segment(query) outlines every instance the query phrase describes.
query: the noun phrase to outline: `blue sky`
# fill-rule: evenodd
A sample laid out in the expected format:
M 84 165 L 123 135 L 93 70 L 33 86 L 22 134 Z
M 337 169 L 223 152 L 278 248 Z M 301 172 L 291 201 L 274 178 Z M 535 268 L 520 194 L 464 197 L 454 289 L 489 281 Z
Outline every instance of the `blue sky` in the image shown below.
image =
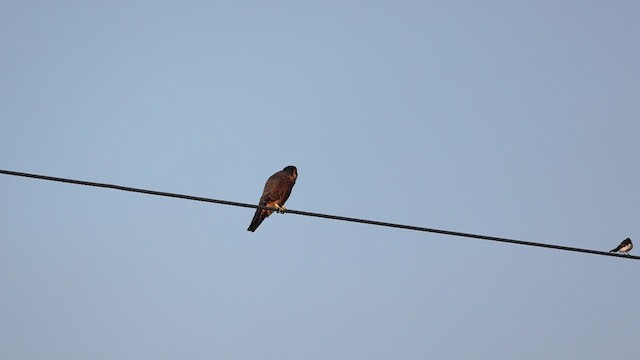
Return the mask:
M 257 202 L 267 177 L 291 163 L 300 173 L 288 208 L 603 250 L 614 248 L 624 237 L 638 238 L 640 102 L 640 4 L 634 1 L 438 2 L 414 1 L 350 2 L 317 1 L 47 2 L 4 1 L 0 6 L 0 168 L 252 203 Z M 247 209 L 2 176 L 0 180 L 0 324 L 0 357 L 10 359 L 200 359 L 424 359 L 578 359 L 632 358 L 639 323 L 640 283 L 636 261 L 495 243 L 290 215 L 272 215 L 254 234 L 245 231 L 254 213 Z

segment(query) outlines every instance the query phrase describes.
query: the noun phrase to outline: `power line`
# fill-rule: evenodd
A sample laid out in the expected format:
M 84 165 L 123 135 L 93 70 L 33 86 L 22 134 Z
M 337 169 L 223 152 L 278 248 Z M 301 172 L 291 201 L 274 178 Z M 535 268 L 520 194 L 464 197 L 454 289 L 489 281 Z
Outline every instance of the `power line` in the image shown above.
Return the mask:
M 287 213 L 320 218 L 366 224 L 387 227 L 416 231 L 427 232 L 445 235 L 508 243 L 529 246 L 597 255 L 609 256 L 635 260 L 640 260 L 640 256 L 631 255 L 581 248 L 534 242 L 498 237 L 453 231 L 407 225 L 341 216 L 287 209 Z M 277 211 L 275 208 L 251 204 L 173 193 L 136 188 L 110 184 L 93 182 L 26 173 L 0 169 L 0 174 L 73 184 L 96 187 L 160 196 L 227 205 L 241 207 L 272 210 Z

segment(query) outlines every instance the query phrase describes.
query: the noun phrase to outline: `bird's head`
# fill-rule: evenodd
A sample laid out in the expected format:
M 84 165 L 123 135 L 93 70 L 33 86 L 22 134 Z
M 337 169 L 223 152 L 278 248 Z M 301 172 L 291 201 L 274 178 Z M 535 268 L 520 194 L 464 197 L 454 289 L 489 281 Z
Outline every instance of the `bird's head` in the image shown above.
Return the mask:
M 283 171 L 287 172 L 294 180 L 296 180 L 298 175 L 297 172 L 297 168 L 294 166 L 291 165 L 284 168 Z

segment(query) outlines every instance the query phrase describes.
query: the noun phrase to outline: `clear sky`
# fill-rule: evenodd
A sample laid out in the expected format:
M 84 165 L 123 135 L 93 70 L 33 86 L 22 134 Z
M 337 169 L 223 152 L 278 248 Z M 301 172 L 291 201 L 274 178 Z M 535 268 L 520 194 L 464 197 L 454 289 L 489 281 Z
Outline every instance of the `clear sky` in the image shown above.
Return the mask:
M 288 165 L 297 165 L 299 175 L 288 208 L 610 251 L 625 238 L 640 239 L 640 172 L 637 159 L 640 152 L 640 1 L 108 1 L 4 1 L 0 5 L 0 168 L 245 202 L 256 203 L 268 176 Z M 640 332 L 640 262 L 318 219 L 290 214 L 270 216 L 254 234 L 246 231 L 254 210 L 11 177 L 0 174 L 0 359 L 535 359 L 631 359 L 637 356 L 636 338 Z

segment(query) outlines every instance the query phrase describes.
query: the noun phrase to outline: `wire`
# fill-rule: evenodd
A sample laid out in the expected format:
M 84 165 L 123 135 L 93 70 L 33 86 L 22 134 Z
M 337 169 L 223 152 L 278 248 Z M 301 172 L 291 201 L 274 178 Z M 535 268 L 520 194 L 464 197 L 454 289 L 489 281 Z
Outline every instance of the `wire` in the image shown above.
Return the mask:
M 287 209 L 285 213 L 314 217 L 394 228 L 453 236 L 500 242 L 574 252 L 606 256 L 618 257 L 626 259 L 640 260 L 640 256 L 622 254 L 596 250 L 527 241 L 469 233 L 414 226 L 341 216 Z M 227 205 L 241 207 L 272 210 L 277 211 L 276 208 L 252 204 L 242 203 L 188 195 L 143 189 L 110 184 L 70 179 L 12 171 L 0 169 L 0 174 L 73 184 L 96 187 L 160 196 Z

